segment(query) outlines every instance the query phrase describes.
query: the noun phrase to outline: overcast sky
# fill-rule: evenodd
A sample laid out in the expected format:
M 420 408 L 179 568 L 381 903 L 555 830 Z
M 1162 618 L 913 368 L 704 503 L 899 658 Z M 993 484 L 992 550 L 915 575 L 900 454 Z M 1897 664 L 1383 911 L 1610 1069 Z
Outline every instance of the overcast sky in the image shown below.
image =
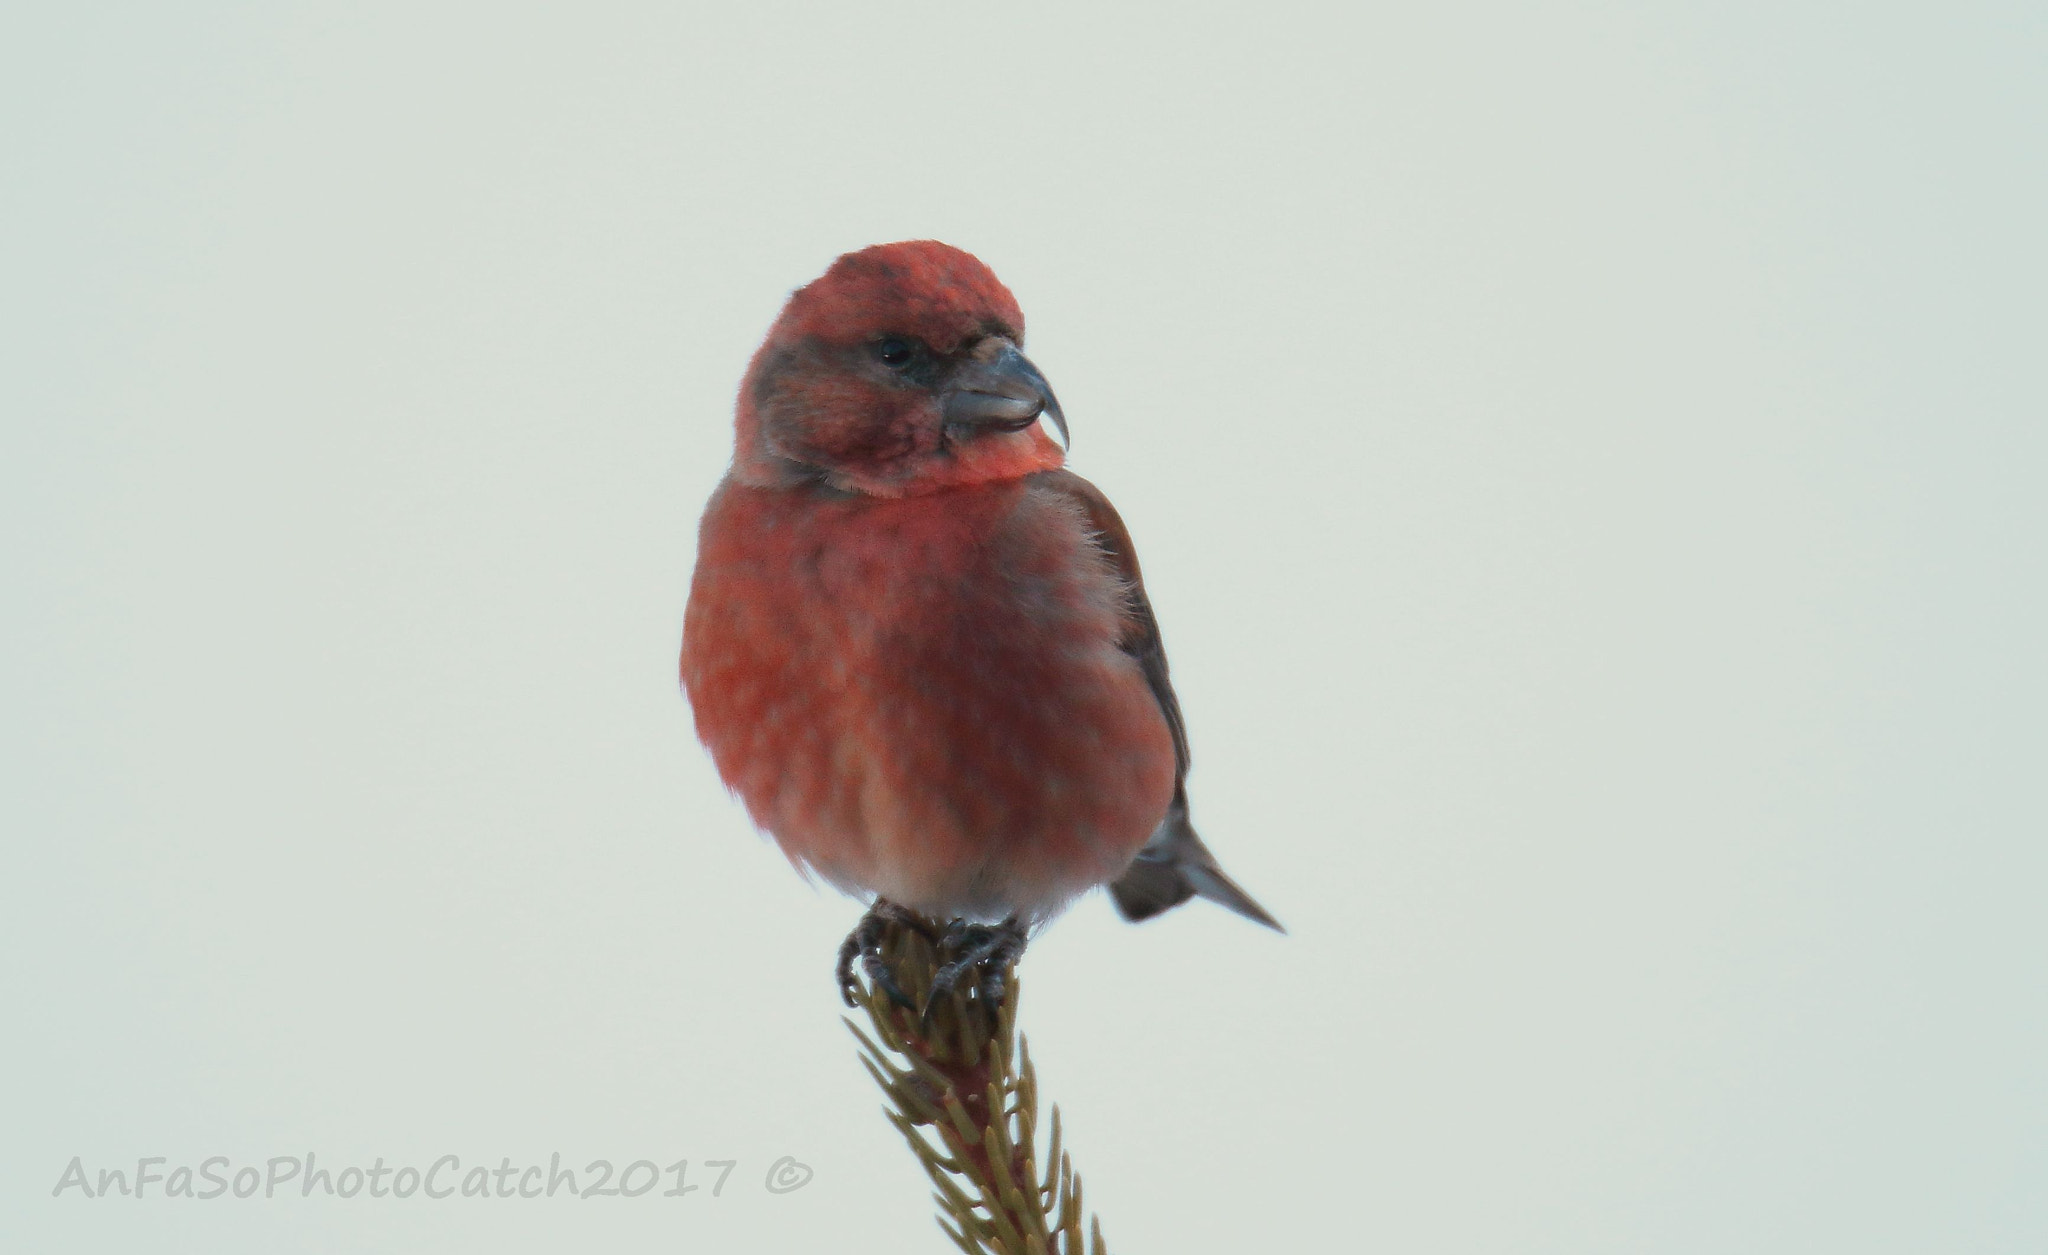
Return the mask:
M 1108 490 L 1135 535 L 1190 725 L 1196 822 L 1238 878 L 1291 929 L 1281 938 L 1201 903 L 1135 928 L 1091 896 L 1041 936 L 1024 963 L 1024 1024 L 1113 1251 L 1340 1249 L 1397 1252 L 2040 1252 L 2048 1243 L 2047 633 L 2048 27 L 2040 5 L 1117 6 L 257 5 L 15 5 L 0 22 L 0 663 L 4 1109 L 0 1193 L 11 1250 L 942 1251 L 927 1193 L 839 1024 L 830 964 L 858 905 L 801 881 L 719 786 L 674 679 L 697 514 L 729 457 L 734 387 L 781 300 L 843 250 L 929 235 L 976 252 L 1013 288 L 1075 430 L 1074 468 Z M 312 1152 L 321 1167 L 689 1162 L 687 1197 L 409 1199 L 52 1196 L 67 1169 L 241 1167 Z M 782 1156 L 814 1173 L 800 1191 L 765 1188 Z

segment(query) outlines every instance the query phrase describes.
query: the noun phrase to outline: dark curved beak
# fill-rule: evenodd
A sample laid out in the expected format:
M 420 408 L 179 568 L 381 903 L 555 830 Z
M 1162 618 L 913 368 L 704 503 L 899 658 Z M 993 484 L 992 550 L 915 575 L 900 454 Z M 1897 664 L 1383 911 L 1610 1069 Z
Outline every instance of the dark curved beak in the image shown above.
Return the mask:
M 998 337 L 983 341 L 969 358 L 952 373 L 942 397 L 942 413 L 946 425 L 979 430 L 1021 431 L 1034 424 L 1042 413 L 1050 417 L 1068 447 L 1072 443 L 1064 415 L 1047 380 L 1011 341 Z

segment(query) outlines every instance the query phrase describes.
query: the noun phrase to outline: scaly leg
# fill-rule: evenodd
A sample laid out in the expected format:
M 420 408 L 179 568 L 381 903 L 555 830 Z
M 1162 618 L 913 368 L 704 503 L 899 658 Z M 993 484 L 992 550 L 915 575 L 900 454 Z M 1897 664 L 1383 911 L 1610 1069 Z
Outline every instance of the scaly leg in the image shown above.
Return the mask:
M 1007 970 L 1022 953 L 1028 942 L 1028 933 L 1017 917 L 1013 916 L 996 925 L 971 924 L 963 920 L 953 920 L 940 944 L 942 951 L 957 951 L 958 957 L 939 968 L 934 975 L 932 989 L 924 1010 L 927 1015 L 933 1001 L 952 990 L 967 973 L 978 967 L 983 968 L 975 988 L 978 995 L 991 1009 L 999 1007 L 1006 992 Z
M 878 897 L 842 944 L 836 968 L 836 977 L 845 1003 L 850 1007 L 857 1006 L 856 995 L 859 987 L 852 970 L 857 957 L 870 983 L 881 990 L 897 1005 L 909 1009 L 915 1005 L 897 984 L 882 957 L 881 943 L 889 926 L 895 924 L 911 928 L 930 939 L 930 930 L 923 917 L 907 908 Z

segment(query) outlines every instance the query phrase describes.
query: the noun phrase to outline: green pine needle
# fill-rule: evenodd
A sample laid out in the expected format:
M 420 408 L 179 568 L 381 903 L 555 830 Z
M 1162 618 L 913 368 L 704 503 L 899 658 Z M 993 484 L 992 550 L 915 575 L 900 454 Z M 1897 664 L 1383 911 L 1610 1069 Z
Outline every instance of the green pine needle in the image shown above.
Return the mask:
M 971 986 L 978 973 L 970 973 L 951 994 L 936 1000 L 923 1020 L 863 980 L 857 995 L 873 1033 L 848 1018 L 846 1022 L 860 1044 L 862 1063 L 890 1101 L 883 1113 L 904 1137 L 934 1184 L 939 1225 L 956 1248 L 970 1255 L 1107 1255 L 1098 1217 L 1091 1218 L 1084 1238 L 1081 1184 L 1062 1142 L 1059 1110 L 1052 1107 L 1049 1143 L 1042 1173 L 1035 1151 L 1039 1112 L 1036 1078 L 1026 1042 L 1014 1027 L 1021 986 L 1012 968 L 1000 1006 L 990 1006 Z M 882 956 L 900 988 L 918 1005 L 925 1003 L 937 968 L 959 956 L 941 940 L 943 926 L 927 920 L 926 929 L 891 922 L 882 940 Z

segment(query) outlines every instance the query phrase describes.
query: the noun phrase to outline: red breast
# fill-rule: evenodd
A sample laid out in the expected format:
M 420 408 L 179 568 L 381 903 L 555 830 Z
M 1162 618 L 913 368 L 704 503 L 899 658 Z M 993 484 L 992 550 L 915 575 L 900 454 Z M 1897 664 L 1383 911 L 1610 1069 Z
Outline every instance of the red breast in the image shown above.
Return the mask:
M 1119 875 L 1165 813 L 1174 789 L 1174 748 L 1164 716 L 1136 663 L 1116 645 L 1126 628 L 1124 592 L 1071 501 L 1016 478 L 906 498 L 881 498 L 808 486 L 756 488 L 728 479 L 706 510 L 685 630 L 682 670 L 699 729 L 725 781 L 792 860 L 848 891 L 879 895 L 941 917 L 1047 916 L 1075 894 Z

